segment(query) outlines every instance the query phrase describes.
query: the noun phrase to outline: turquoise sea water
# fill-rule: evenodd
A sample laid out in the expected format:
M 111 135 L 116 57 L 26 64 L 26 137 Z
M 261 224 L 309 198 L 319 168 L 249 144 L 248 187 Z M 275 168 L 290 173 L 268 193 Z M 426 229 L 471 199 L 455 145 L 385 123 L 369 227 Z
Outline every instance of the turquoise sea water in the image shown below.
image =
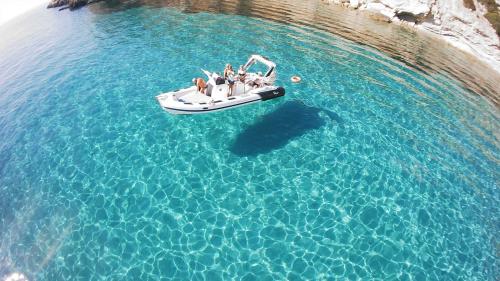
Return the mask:
M 33 280 L 411 280 L 496 280 L 500 275 L 498 251 L 500 223 L 498 108 L 444 73 L 418 71 L 375 50 L 309 27 L 291 26 L 243 16 L 208 13 L 182 13 L 178 9 L 141 7 L 110 13 L 95 14 L 85 8 L 74 12 L 42 11 L 0 28 L 0 93 L 0 276 L 20 271 Z M 286 98 L 222 112 L 197 116 L 172 116 L 162 111 L 153 97 L 159 93 L 187 86 L 201 68 L 222 71 L 226 61 L 239 66 L 252 53 L 264 54 L 278 63 L 278 83 L 286 88 Z M 297 74 L 304 78 L 301 84 L 290 84 L 289 76 Z

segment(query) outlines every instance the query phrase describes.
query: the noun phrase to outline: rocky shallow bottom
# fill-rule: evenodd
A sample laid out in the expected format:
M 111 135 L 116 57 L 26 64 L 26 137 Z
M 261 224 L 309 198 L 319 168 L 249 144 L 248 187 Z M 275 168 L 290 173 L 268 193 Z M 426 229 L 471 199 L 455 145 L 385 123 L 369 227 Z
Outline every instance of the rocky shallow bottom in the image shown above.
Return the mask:
M 378 280 L 494 280 L 499 275 L 496 252 L 500 198 L 496 184 L 498 156 L 498 108 L 490 103 L 498 94 L 498 76 L 484 72 L 484 64 L 456 49 L 403 27 L 358 17 L 357 12 L 319 2 L 297 2 L 295 7 L 283 6 L 283 1 L 230 1 L 200 1 L 187 5 L 182 0 L 167 8 L 99 3 L 74 13 L 68 11 L 38 10 L 0 32 L 0 130 L 0 235 L 0 277 L 18 271 L 33 280 L 229 280 L 355 279 Z M 270 57 L 278 64 L 278 84 L 286 86 L 287 94 L 283 99 L 213 114 L 198 116 L 171 116 L 162 111 L 154 99 L 155 94 L 188 85 L 191 78 L 203 69 L 222 70 L 226 61 L 238 66 L 254 51 Z M 302 76 L 302 82 L 294 85 L 288 80 L 293 75 Z
M 271 0 L 246 2 L 193 1 L 194 6 L 176 4 L 171 7 L 130 6 L 99 3 L 77 12 L 37 10 L 0 33 L 0 85 L 0 259 L 0 276 L 22 273 L 31 280 L 216 280 L 355 279 L 378 280 L 494 280 L 498 274 L 496 245 L 500 213 L 498 187 L 498 109 L 485 96 L 499 94 L 490 84 L 488 73 L 479 72 L 485 66 L 462 54 L 398 26 L 356 18 L 356 12 L 337 9 L 323 3 L 300 2 L 293 8 Z M 278 64 L 278 84 L 286 86 L 287 95 L 280 99 L 223 112 L 199 116 L 170 116 L 161 110 L 153 97 L 158 93 L 186 86 L 201 69 L 222 70 L 226 61 L 238 66 L 253 52 L 265 54 Z M 314 19 L 333 28 L 328 31 L 306 25 Z M 288 81 L 293 74 L 304 78 L 298 85 Z M 211 48 L 231 44 L 231 48 Z M 225 36 L 213 36 L 223 30 Z

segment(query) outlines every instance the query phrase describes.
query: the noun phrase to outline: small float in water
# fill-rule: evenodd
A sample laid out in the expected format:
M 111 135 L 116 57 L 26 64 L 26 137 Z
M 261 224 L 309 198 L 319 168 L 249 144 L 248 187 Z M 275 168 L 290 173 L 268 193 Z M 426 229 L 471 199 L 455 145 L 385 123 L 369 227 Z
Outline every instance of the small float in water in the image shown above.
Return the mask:
M 291 79 L 292 82 L 295 83 L 299 83 L 301 80 L 302 79 L 298 76 L 292 76 Z
M 264 57 L 259 55 L 252 55 L 244 66 L 240 69 L 232 87 L 232 94 L 229 95 L 231 86 L 229 81 L 216 73 L 202 70 L 208 77 L 205 93 L 201 93 L 196 86 L 165 93 L 156 96 L 156 98 L 163 109 L 172 114 L 198 114 L 219 111 L 268 100 L 284 96 L 285 88 L 273 85 L 276 79 L 276 67 L 275 63 Z M 249 72 L 249 68 L 256 63 L 261 63 L 267 66 L 266 74 Z

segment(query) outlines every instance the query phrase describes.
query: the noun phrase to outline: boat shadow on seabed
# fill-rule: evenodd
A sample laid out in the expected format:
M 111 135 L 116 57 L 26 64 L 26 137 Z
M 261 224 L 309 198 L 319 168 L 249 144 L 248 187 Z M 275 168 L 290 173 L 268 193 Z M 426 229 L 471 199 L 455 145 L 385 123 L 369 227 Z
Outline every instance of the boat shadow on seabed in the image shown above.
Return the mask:
M 338 124 L 342 126 L 344 122 L 340 116 L 334 112 L 306 105 L 302 101 L 293 100 L 285 103 L 276 110 L 263 116 L 259 121 L 249 126 L 237 136 L 230 148 L 231 152 L 239 156 L 255 156 L 259 154 L 267 153 L 273 150 L 283 147 L 290 141 L 305 134 L 309 131 L 321 128 L 327 123 L 328 118 L 322 117 L 322 113 Z

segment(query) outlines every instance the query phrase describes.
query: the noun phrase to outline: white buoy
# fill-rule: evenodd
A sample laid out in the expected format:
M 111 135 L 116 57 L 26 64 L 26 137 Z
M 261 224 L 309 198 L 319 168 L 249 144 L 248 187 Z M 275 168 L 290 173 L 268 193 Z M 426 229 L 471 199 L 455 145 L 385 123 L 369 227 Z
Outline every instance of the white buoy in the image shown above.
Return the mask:
M 291 79 L 292 82 L 295 83 L 299 83 L 301 80 L 302 79 L 298 76 L 292 76 Z

